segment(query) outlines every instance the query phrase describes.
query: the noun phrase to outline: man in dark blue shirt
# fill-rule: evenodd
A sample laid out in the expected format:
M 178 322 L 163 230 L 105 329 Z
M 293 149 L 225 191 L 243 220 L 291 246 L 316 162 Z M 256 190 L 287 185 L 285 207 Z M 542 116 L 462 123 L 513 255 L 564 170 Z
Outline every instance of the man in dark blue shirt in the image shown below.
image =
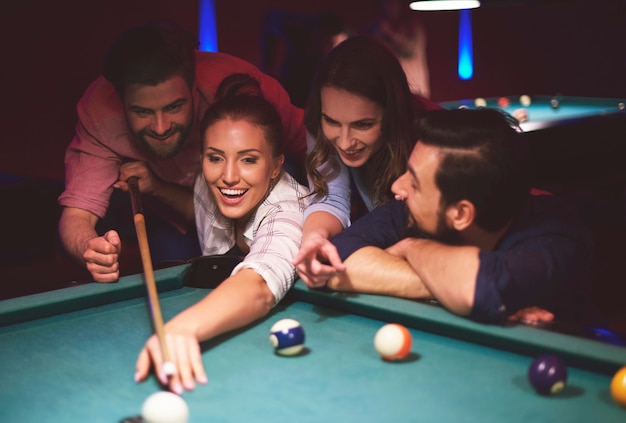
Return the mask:
M 525 148 L 515 121 L 509 116 L 492 109 L 430 111 L 417 121 L 417 142 L 408 162 L 407 171 L 396 180 L 392 187 L 396 199 L 374 210 L 333 239 L 338 255 L 328 254 L 329 267 L 335 267 L 343 259 L 346 270 L 337 272 L 326 281 L 329 288 L 342 291 L 352 291 L 419 299 L 434 299 L 451 312 L 482 322 L 496 323 L 529 315 L 529 310 L 539 310 L 535 320 L 549 320 L 554 317 L 575 320 L 583 312 L 592 258 L 592 241 L 589 231 L 578 221 L 575 212 L 554 196 L 531 196 L 525 156 Z

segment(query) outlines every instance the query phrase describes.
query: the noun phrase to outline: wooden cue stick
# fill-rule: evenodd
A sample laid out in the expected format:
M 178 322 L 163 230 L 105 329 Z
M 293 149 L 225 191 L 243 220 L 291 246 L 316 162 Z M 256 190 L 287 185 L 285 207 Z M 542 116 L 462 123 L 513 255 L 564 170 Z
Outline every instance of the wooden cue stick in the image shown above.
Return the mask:
M 147 288 L 152 320 L 154 328 L 160 343 L 163 357 L 163 370 L 166 375 L 170 376 L 174 374 L 175 368 L 171 359 L 165 336 L 164 326 L 156 285 L 147 236 L 147 232 L 145 222 L 138 184 L 138 177 L 130 177 L 127 181 L 129 188 L 136 232 L 144 271 L 145 281 Z

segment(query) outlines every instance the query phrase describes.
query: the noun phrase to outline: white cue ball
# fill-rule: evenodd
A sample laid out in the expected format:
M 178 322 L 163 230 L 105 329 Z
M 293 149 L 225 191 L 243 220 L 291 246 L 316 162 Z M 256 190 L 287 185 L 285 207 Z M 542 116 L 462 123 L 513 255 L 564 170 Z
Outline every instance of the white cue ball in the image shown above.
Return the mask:
M 161 391 L 151 395 L 143 402 L 141 414 L 145 423 L 187 423 L 189 416 L 189 410 L 187 405 L 183 398 L 171 392 Z
M 486 107 L 487 105 L 486 99 L 478 97 L 480 98 L 476 98 L 474 102 L 475 107 Z
M 520 103 L 523 107 L 527 107 L 530 106 L 531 102 L 531 100 L 530 96 L 526 95 L 521 95 L 519 101 L 520 99 Z

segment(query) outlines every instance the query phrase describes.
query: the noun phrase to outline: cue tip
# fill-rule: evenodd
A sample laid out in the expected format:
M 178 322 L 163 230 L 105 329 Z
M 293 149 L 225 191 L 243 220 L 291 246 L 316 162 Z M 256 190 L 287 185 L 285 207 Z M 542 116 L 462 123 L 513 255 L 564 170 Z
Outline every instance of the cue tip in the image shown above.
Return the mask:
M 163 368 L 162 368 L 164 373 L 168 378 L 173 376 L 176 372 L 176 368 L 173 362 L 169 361 L 165 361 L 163 364 Z

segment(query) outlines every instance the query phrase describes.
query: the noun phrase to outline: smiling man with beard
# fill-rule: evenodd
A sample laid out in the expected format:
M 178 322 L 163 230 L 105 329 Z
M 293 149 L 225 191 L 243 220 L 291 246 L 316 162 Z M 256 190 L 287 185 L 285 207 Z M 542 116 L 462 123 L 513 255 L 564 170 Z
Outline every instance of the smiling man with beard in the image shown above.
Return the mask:
M 293 169 L 303 169 L 306 146 L 302 109 L 293 106 L 287 93 L 276 80 L 262 73 L 254 66 L 240 59 L 224 54 L 197 51 L 198 41 L 194 36 L 169 23 L 152 22 L 127 32 L 109 49 L 104 61 L 103 74 L 89 86 L 77 105 L 78 119 L 75 136 L 66 151 L 66 188 L 58 200 L 63 209 L 59 224 L 60 239 L 67 252 L 99 282 L 115 282 L 120 276 L 119 259 L 121 244 L 120 223 L 108 219 L 118 214 L 128 217 L 120 221 L 132 223 L 129 205 L 114 211 L 117 200 L 127 201 L 128 177 L 137 176 L 146 211 L 151 213 L 147 218 L 151 251 L 155 262 L 186 259 L 200 254 L 194 227 L 194 215 L 188 205 L 193 204 L 192 187 L 200 170 L 201 156 L 199 122 L 207 108 L 214 102 L 216 88 L 226 76 L 235 73 L 245 73 L 258 80 L 264 97 L 275 106 L 281 116 L 286 163 Z
M 434 299 L 451 312 L 482 322 L 496 323 L 529 315 L 526 311 L 539 310 L 543 315 L 536 320 L 566 319 L 575 320 L 583 318 L 592 256 L 592 242 L 589 232 L 579 221 L 575 212 L 559 199 L 551 195 L 530 196 L 525 144 L 514 119 L 498 111 L 486 108 L 473 110 L 449 110 L 429 112 L 417 120 L 417 142 L 408 161 L 407 170 L 391 186 L 396 199 L 372 211 L 332 240 L 347 268 L 329 279 L 327 286 L 334 290 L 351 291 L 419 299 Z

